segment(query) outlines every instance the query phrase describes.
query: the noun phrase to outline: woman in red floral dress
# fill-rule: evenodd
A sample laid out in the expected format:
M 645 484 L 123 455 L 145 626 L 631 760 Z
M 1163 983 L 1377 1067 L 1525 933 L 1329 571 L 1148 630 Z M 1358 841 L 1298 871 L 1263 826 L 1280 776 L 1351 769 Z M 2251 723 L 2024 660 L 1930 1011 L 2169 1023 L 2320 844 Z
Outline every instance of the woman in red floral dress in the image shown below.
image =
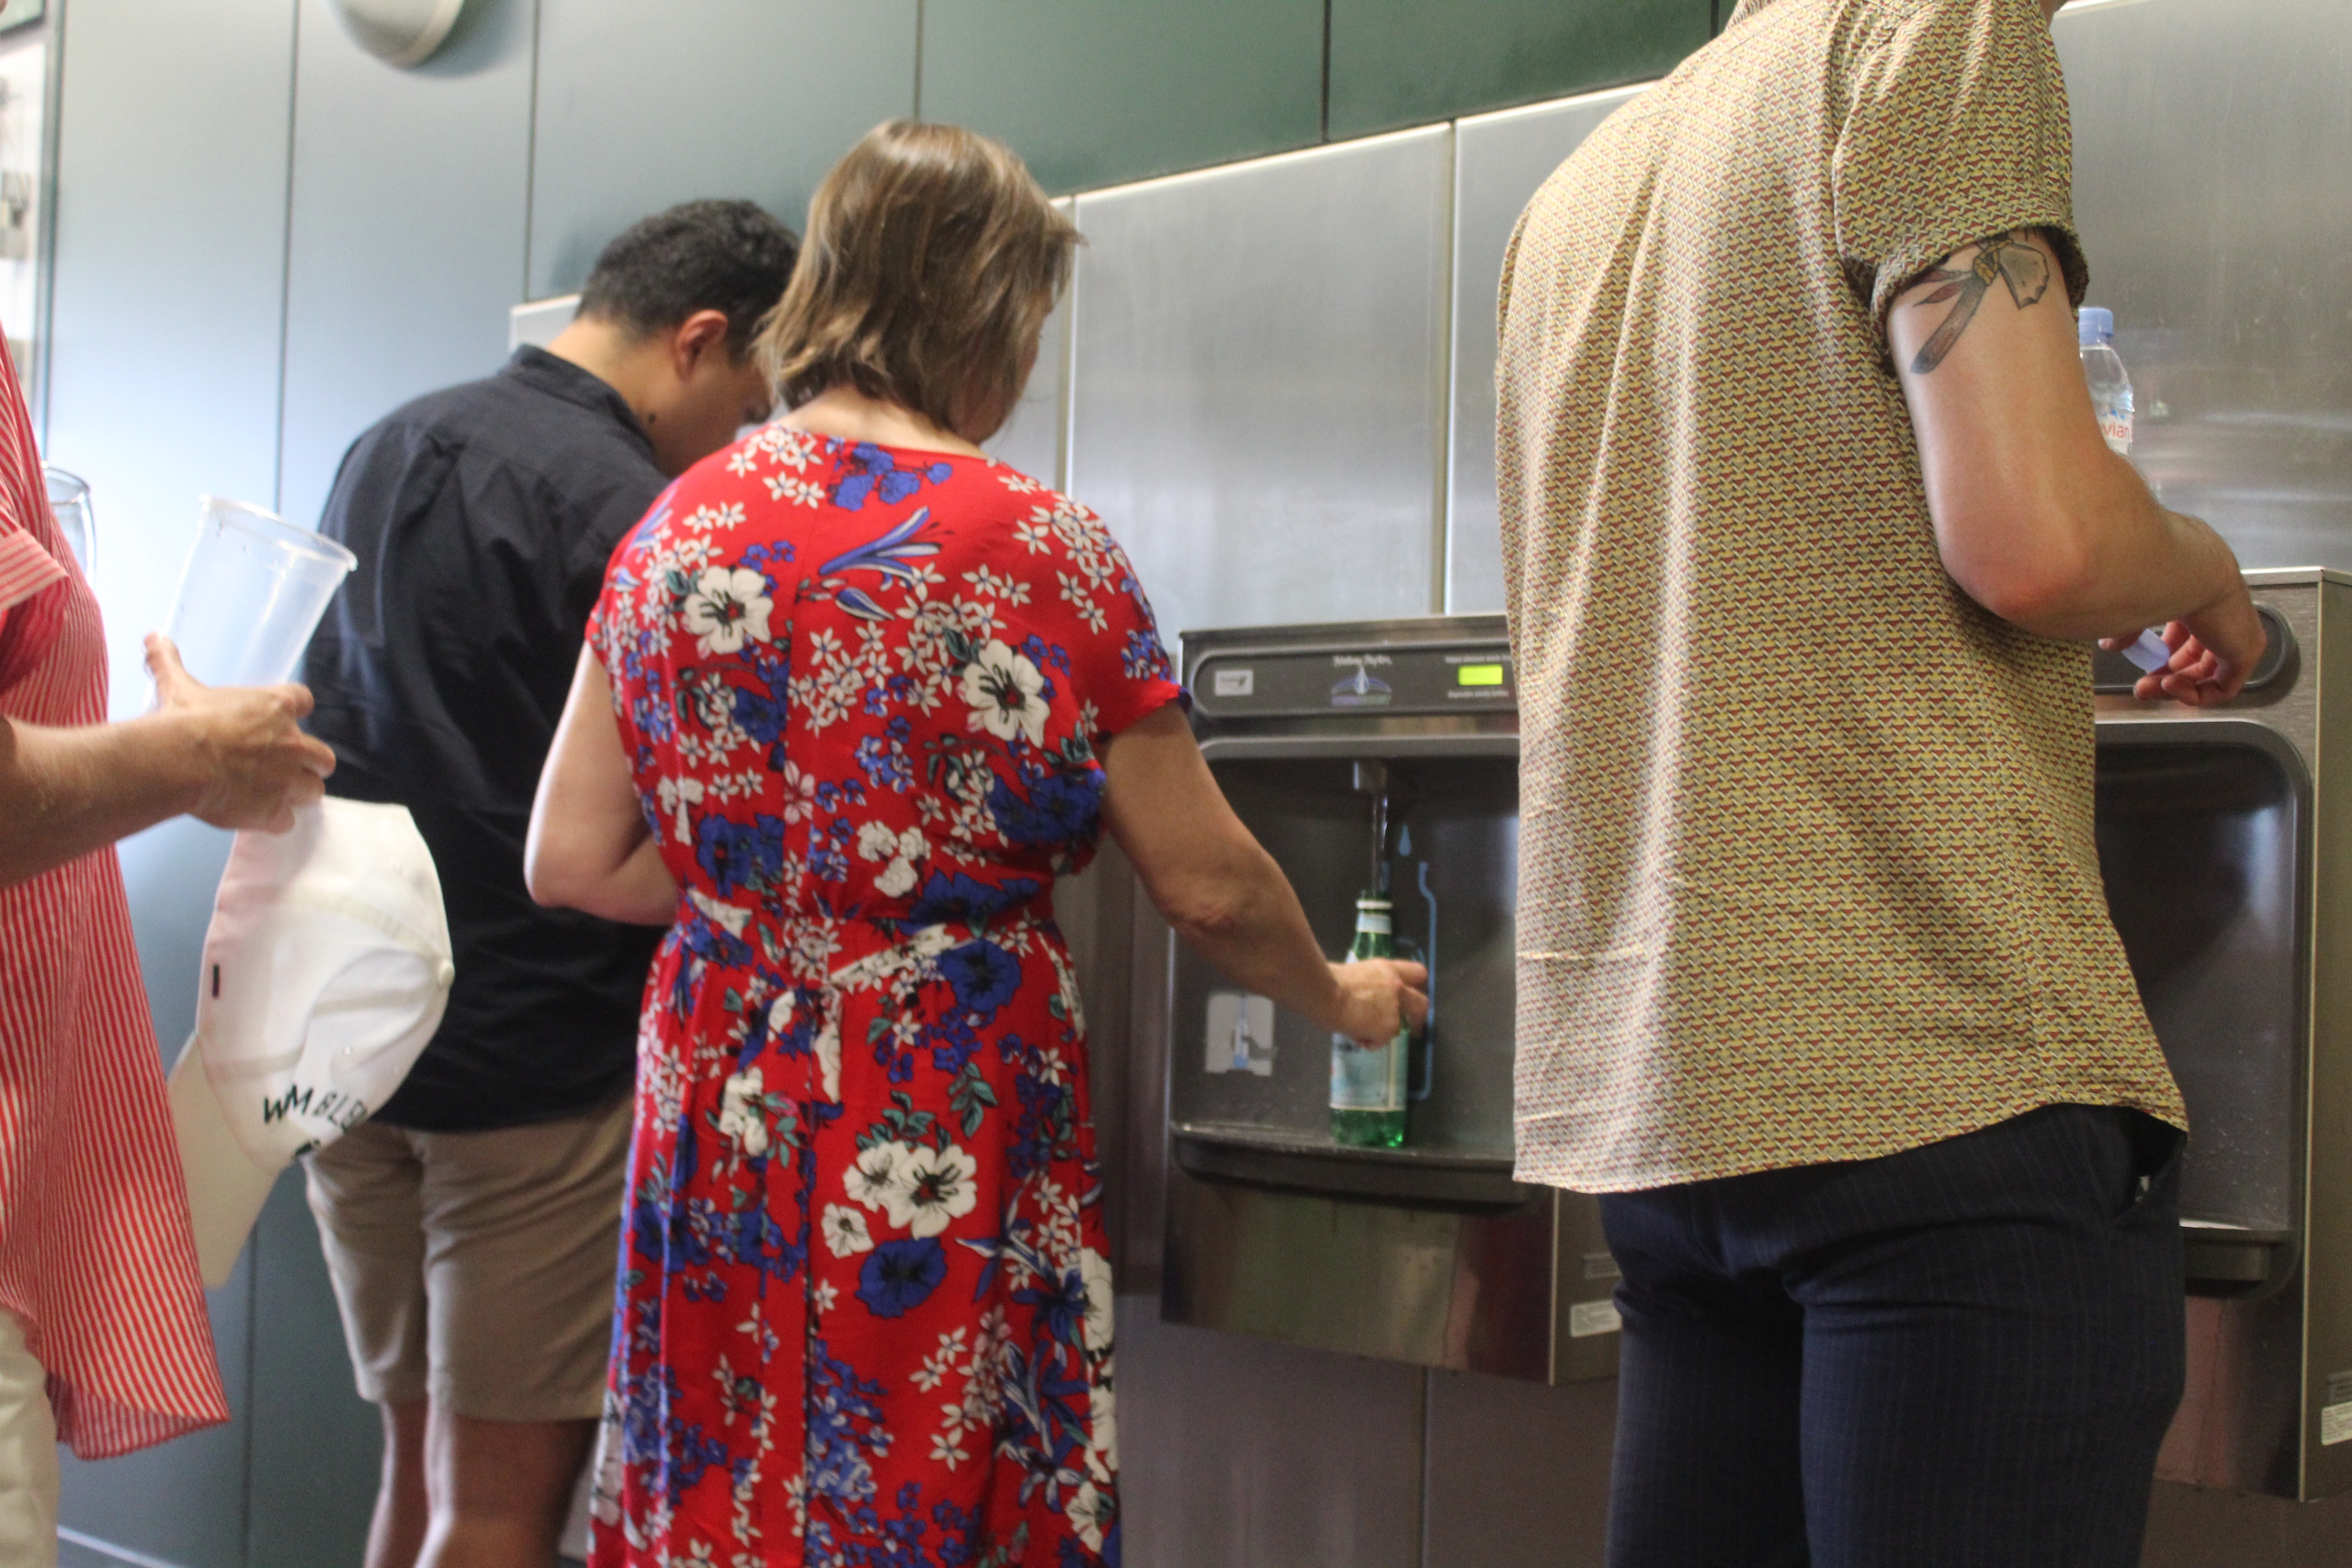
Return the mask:
M 1334 1028 L 1381 1040 L 1420 1007 L 1412 964 L 1326 965 L 1285 880 L 1225 806 L 1197 752 L 1140 584 L 1094 515 L 978 451 L 1016 400 L 1076 237 L 1008 151 L 954 127 L 890 124 L 866 138 L 820 189 L 800 270 L 761 342 L 793 413 L 681 478 L 615 554 L 533 823 L 532 887 L 541 897 L 624 918 L 675 920 L 647 989 L 614 1358 L 598 1488 L 595 1563 L 1073 1568 L 1118 1562 L 1110 1286 L 1079 996 L 1049 905 L 1053 879 L 1084 866 L 1107 825 L 1130 853 L 1149 894 L 1234 978 Z

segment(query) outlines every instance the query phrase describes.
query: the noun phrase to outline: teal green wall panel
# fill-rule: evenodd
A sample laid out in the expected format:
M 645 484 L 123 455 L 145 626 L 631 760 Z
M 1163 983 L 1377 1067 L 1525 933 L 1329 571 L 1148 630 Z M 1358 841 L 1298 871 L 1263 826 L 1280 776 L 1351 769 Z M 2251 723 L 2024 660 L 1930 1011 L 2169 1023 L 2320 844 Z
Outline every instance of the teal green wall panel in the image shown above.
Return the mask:
M 1710 0 L 1331 0 L 1328 134 L 1334 140 L 1664 75 L 1711 36 Z
M 1012 143 L 1049 191 L 1075 191 L 1309 144 L 1319 137 L 1324 10 L 1322 0 L 927 0 L 923 24 L 920 110 L 925 119 L 968 125 Z
M 543 0 L 541 13 L 530 250 L 530 293 L 539 298 L 577 289 L 604 243 L 638 217 L 679 201 L 708 196 L 755 199 L 799 231 L 814 185 L 855 141 L 877 123 L 914 112 L 917 0 Z

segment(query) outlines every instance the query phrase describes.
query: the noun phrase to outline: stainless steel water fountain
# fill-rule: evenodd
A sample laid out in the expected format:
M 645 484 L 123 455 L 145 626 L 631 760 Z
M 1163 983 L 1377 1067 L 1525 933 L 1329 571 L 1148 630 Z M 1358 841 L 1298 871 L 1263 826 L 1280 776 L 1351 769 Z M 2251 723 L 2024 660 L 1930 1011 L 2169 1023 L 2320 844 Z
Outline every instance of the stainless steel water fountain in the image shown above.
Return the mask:
M 1234 987 L 1159 931 L 1146 950 L 1170 998 L 1168 1121 L 1171 1159 L 1161 1295 L 1170 1320 L 1402 1361 L 1562 1382 L 1615 1371 L 1614 1274 L 1591 1199 L 1513 1181 L 1512 1087 L 1517 779 L 1517 690 L 1502 617 L 1477 616 L 1188 634 L 1183 657 L 1203 752 L 1237 811 L 1291 876 L 1327 952 L 1344 952 L 1370 844 L 1381 844 L 1401 952 L 1430 961 L 1433 1024 L 1413 1064 L 1408 1143 L 1398 1150 L 1340 1148 L 1328 1135 L 1329 1036 Z

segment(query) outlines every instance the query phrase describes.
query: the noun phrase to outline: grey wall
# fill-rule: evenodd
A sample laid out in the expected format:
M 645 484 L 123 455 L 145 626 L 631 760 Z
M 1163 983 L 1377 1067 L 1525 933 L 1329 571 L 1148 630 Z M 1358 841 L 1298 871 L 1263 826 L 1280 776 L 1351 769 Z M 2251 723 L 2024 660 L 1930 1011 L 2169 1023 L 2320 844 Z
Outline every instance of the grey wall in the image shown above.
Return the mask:
M 472 0 L 448 46 L 420 70 L 394 72 L 351 45 L 323 0 L 302 0 L 295 92 L 284 336 L 285 375 L 280 510 L 301 524 L 315 524 L 343 449 L 359 431 L 408 396 L 488 373 L 504 357 L 508 310 L 523 295 L 531 175 L 532 40 L 537 8 L 531 0 Z
M 270 501 L 276 492 L 278 368 L 294 26 L 290 5 L 249 4 L 109 5 L 86 0 L 64 41 L 73 63 L 63 78 L 47 456 L 93 480 L 101 534 L 100 583 L 110 627 L 159 626 L 176 578 L 177 556 L 160 541 L 192 533 L 199 489 Z M 174 1563 L 243 1563 L 252 1263 L 248 1258 L 227 1287 L 211 1295 L 214 1331 L 237 1424 L 104 1465 L 66 1464 L 65 1522 Z M 125 844 L 121 860 L 136 908 L 140 954 L 167 1058 L 194 1021 L 194 983 L 210 888 L 226 854 L 226 837 L 194 824 L 172 824 Z M 146 700 L 134 637 L 111 638 L 116 711 L 136 710 Z
M 604 242 L 638 216 L 698 195 L 759 200 L 797 227 L 814 185 L 844 149 L 877 122 L 915 112 L 917 0 L 541 0 L 530 213 L 530 294 L 537 298 L 577 289 Z

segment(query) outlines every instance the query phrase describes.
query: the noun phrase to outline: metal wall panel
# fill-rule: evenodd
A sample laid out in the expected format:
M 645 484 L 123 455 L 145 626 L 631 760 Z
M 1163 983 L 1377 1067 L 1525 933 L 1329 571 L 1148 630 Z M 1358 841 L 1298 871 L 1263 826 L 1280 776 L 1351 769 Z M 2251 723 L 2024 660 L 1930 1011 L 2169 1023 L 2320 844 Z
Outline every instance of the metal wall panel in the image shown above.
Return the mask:
M 196 493 L 211 489 L 269 503 L 275 493 L 285 195 L 295 27 L 293 0 L 232 0 L 194 7 L 174 0 L 79 0 L 58 21 L 71 61 L 59 84 L 59 177 L 47 455 L 91 481 L 101 532 L 98 588 L 105 607 L 117 712 L 144 706 L 139 637 L 163 621 L 194 523 Z M 210 1300 L 215 1342 L 236 1424 L 101 1464 L 65 1463 L 61 1523 L 89 1539 L 190 1568 L 235 1568 L 243 1563 L 250 1262 Z M 131 839 L 121 850 L 142 966 L 166 1058 L 173 1056 L 192 1024 L 199 948 L 227 836 L 183 822 Z
M 1454 329 L 1450 482 L 1445 609 L 1454 615 L 1506 609 L 1500 552 L 1495 459 L 1497 294 L 1504 258 L 1517 218 L 1539 185 L 1611 112 L 1642 90 L 1633 87 L 1462 121 L 1456 128 Z
M 293 522 L 314 526 L 343 450 L 362 430 L 404 400 L 441 385 L 491 374 L 505 359 L 509 309 L 524 297 L 534 0 L 472 0 L 443 53 L 415 71 L 394 71 L 357 48 L 322 0 L 302 0 L 289 247 L 283 464 L 279 510 Z
M 2352 136 L 2352 10 L 2338 0 L 2158 0 L 2154 3 L 2078 5 L 2060 15 L 2055 29 L 2072 101 L 2076 149 L 2076 210 L 2093 275 L 2090 300 L 2115 310 L 2118 349 L 2132 374 L 2140 405 L 2137 457 L 2171 506 L 2209 518 L 2250 565 L 2352 565 L 2352 187 L 2343 172 Z
M 1423 1382 L 1419 1370 L 1160 1323 L 1151 1298 L 1123 1296 L 1118 1300 L 1118 1378 L 1124 1561 L 1132 1568 L 1413 1568 L 1422 1562 L 1420 1505 Z
M 60 24 L 71 65 L 62 74 L 47 457 L 90 481 L 100 536 L 97 586 L 106 611 L 116 713 L 136 712 L 146 704 L 140 637 L 163 624 L 196 521 L 196 495 L 209 490 L 269 505 L 275 499 L 286 183 L 294 40 L 293 0 L 233 0 L 195 7 L 173 0 L 79 0 Z
M 1616 1401 L 1614 1381 L 1557 1387 L 1474 1373 L 1433 1372 L 1430 1374 L 1423 1568 L 1602 1568 Z
M 1450 249 L 1451 129 L 1442 127 L 1079 197 L 1082 251 L 1073 391 L 1071 486 L 1129 550 L 1167 637 L 1214 626 L 1366 619 L 1435 609 Z
M 1011 143 L 1049 191 L 1077 190 L 1305 145 L 1320 138 L 1324 9 L 1318 0 L 1190 0 L 1181 5 L 1107 5 L 1098 0 L 935 0 L 924 9 L 919 108 L 922 118 L 967 125 Z
M 637 218 L 687 198 L 715 196 L 756 199 L 799 231 L 817 181 L 856 139 L 877 123 L 915 111 L 916 0 L 543 0 L 540 23 L 529 282 L 531 298 L 577 289 L 604 243 Z
M 1711 36 L 1709 0 L 1331 0 L 1328 134 L 1336 139 L 1663 75 Z

